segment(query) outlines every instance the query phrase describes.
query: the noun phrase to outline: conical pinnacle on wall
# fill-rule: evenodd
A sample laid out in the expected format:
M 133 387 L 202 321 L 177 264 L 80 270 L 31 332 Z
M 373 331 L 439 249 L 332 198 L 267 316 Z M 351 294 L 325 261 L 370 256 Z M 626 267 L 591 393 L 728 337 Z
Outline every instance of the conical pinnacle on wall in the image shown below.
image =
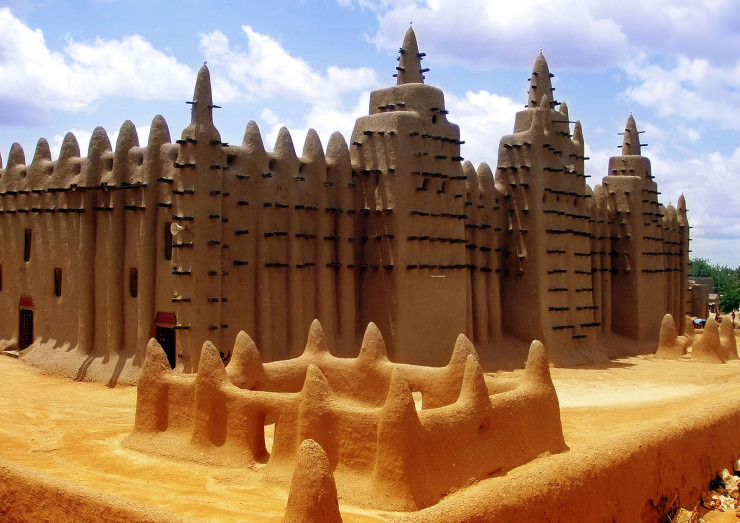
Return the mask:
M 324 331 L 322 326 L 318 319 L 314 319 L 310 324 L 307 340 L 303 354 L 309 357 L 317 356 L 321 354 L 330 354 L 330 352 Z
M 544 344 L 538 340 L 533 340 L 530 345 L 527 361 L 525 367 L 525 371 L 522 379 L 522 383 L 528 385 L 547 385 L 550 389 L 554 387 L 552 381 L 549 366 L 548 352 Z
M 469 357 L 472 357 L 475 361 L 479 361 L 479 356 L 472 342 L 468 337 L 461 333 L 457 337 L 450 360 L 447 366 L 450 367 L 466 367 Z
M 247 125 L 242 142 L 242 145 L 246 148 L 248 157 L 252 157 L 261 158 L 266 157 L 266 153 L 260 130 L 256 122 L 250 120 Z
M 209 340 L 202 345 L 195 383 L 193 431 L 191 440 L 195 443 L 206 445 L 210 444 L 219 446 L 224 444 L 227 433 L 226 397 L 221 388 L 229 381 L 221 358 L 218 350 Z
M 162 115 L 156 115 L 151 122 L 147 147 L 150 151 L 161 145 L 171 142 L 169 127 L 165 119 Z
M 205 341 L 202 346 L 200 354 L 199 362 L 196 374 L 196 384 L 201 381 L 208 382 L 216 386 L 229 381 L 229 379 L 218 349 L 211 341 Z
M 32 163 L 38 163 L 44 161 L 51 161 L 51 154 L 50 147 L 48 141 L 44 138 L 40 138 L 37 143 L 34 153 Z
M 265 371 L 262 359 L 258 349 L 252 338 L 243 331 L 239 331 L 236 337 L 232 352 L 232 356 L 226 369 L 227 374 L 231 382 L 236 386 L 243 389 L 259 390 L 265 382 L 267 377 Z
M 311 364 L 307 367 L 304 384 L 300 394 L 300 408 L 299 406 L 297 432 L 299 439 L 312 438 L 322 445 L 334 466 L 339 458 L 336 449 L 336 434 L 334 434 L 334 418 L 330 404 L 333 392 L 326 377 L 316 365 Z
M 405 34 L 402 46 L 399 50 L 399 63 L 396 74 L 397 80 L 397 85 L 413 83 L 424 83 L 424 76 L 423 74 L 426 70 L 421 67 L 421 60 L 424 54 L 419 52 L 417 41 L 413 29 L 410 27 Z
M 163 349 L 156 339 L 151 338 L 148 343 L 145 350 L 145 355 L 141 373 L 141 380 L 151 377 L 155 378 L 167 374 L 171 374 L 172 370 L 166 355 Z
M 78 142 L 74 134 L 69 131 L 64 137 L 62 143 L 58 159 L 58 164 L 63 164 L 73 159 L 80 157 L 80 150 Z
M 400 370 L 396 368 L 393 372 L 386 401 L 381 410 L 377 433 L 377 450 L 373 476 L 378 495 L 404 500 L 404 509 L 415 509 L 412 489 L 414 482 L 412 477 L 416 472 L 414 447 L 420 423 L 411 391 Z
M 311 439 L 306 439 L 300 445 L 297 453 L 294 472 L 292 480 L 283 523 L 334 523 L 342 521 L 339 509 L 336 486 L 328 458 L 321 445 Z
M 358 363 L 372 363 L 388 361 L 386 346 L 382 334 L 376 325 L 372 321 L 368 324 L 362 340 L 360 351 L 357 358 Z
M 482 413 L 491 409 L 491 405 L 488 391 L 480 364 L 476 356 L 471 354 L 467 357 L 458 403 L 464 405 L 468 406 L 478 412 Z

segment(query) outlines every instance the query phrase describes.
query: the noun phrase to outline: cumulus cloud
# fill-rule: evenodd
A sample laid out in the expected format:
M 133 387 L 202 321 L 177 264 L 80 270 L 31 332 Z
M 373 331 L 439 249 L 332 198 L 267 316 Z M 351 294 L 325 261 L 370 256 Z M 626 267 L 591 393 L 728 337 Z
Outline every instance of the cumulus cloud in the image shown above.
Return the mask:
M 446 106 L 450 111 L 450 120 L 459 125 L 461 133 L 461 139 L 466 142 L 461 148 L 462 155 L 475 164 L 485 162 L 494 167 L 497 160 L 498 146 L 500 138 L 512 132 L 516 112 L 522 109 L 521 103 L 517 103 L 509 98 L 492 93 L 485 90 L 467 91 L 463 96 L 459 97 L 452 94 L 446 94 Z
M 346 137 L 351 133 L 355 120 L 359 115 L 367 113 L 369 101 L 369 89 L 378 85 L 377 73 L 369 67 L 347 68 L 331 66 L 322 71 L 314 68 L 302 58 L 293 55 L 271 36 L 260 33 L 248 26 L 242 26 L 242 31 L 246 39 L 246 48 L 242 49 L 237 43 L 232 43 L 220 30 L 200 35 L 200 46 L 216 79 L 222 76 L 225 87 L 218 99 L 226 101 L 238 99 L 269 104 L 277 100 L 280 105 L 263 107 L 260 116 L 264 141 L 268 149 L 274 141 L 280 128 L 284 126 L 290 130 L 298 153 L 302 150 L 302 143 L 309 128 L 315 128 L 325 146 L 332 132 L 339 131 Z M 285 106 L 295 107 L 297 103 L 302 109 L 290 117 L 284 117 Z M 219 92 L 214 83 L 214 97 Z
M 725 66 L 715 66 L 706 59 L 691 59 L 685 56 L 677 56 L 670 65 L 649 62 L 644 55 L 626 63 L 625 69 L 634 83 L 625 90 L 625 97 L 642 105 L 652 107 L 663 117 L 677 116 L 683 119 L 719 122 L 725 128 L 740 129 L 740 92 L 736 89 L 740 78 L 740 60 Z
M 77 42 L 69 38 L 62 52 L 51 50 L 47 45 L 42 31 L 31 29 L 12 14 L 9 8 L 1 8 L 0 13 L 0 31 L 4 36 L 0 45 L 0 98 L 26 107 L 25 118 L 32 120 L 38 116 L 27 113 L 35 111 L 41 114 L 50 109 L 73 111 L 85 109 L 107 96 L 123 96 L 150 100 L 186 96 L 195 73 L 188 67 L 179 63 L 176 59 L 156 49 L 145 39 L 139 35 L 126 36 L 119 40 L 106 40 L 98 38 L 90 42 Z
M 291 54 L 282 47 L 278 41 L 268 35 L 262 34 L 245 25 L 241 27 L 247 39 L 247 47 L 244 51 L 237 45 L 232 45 L 226 35 L 219 31 L 200 35 L 200 44 L 201 50 L 208 60 L 209 66 L 224 76 L 228 80 L 227 101 L 239 97 L 254 100 L 283 99 L 314 102 L 337 103 L 341 95 L 350 92 L 366 89 L 377 85 L 377 76 L 374 70 L 368 67 L 350 68 L 329 67 L 323 72 L 316 71 L 304 60 Z
M 374 12 L 379 19 L 378 28 L 372 39 L 379 47 L 390 50 L 398 46 L 400 37 L 410 21 L 423 30 L 422 46 L 441 61 L 489 66 L 494 64 L 520 66 L 528 63 L 538 48 L 544 48 L 547 56 L 562 67 L 604 68 L 617 65 L 637 51 L 648 50 L 654 53 L 678 52 L 691 57 L 712 57 L 717 61 L 732 60 L 740 42 L 736 28 L 740 25 L 740 3 L 726 0 L 698 3 L 692 0 L 625 0 L 617 3 L 598 0 L 528 0 L 516 2 L 492 2 L 485 0 L 468 0 L 463 10 L 455 0 L 407 0 L 403 2 L 390 2 L 386 0 L 356 0 L 355 5 Z M 349 5 L 351 0 L 341 0 L 340 5 Z

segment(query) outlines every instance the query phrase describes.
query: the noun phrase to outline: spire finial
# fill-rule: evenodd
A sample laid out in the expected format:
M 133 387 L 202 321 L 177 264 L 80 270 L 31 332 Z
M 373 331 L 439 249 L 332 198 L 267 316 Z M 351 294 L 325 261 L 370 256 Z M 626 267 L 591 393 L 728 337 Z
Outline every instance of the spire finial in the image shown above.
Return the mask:
M 622 156 L 631 155 L 641 155 L 641 148 L 640 144 L 639 133 L 637 129 L 635 120 L 631 112 L 630 112 L 625 129 L 622 150 Z
M 191 123 L 183 132 L 183 138 L 199 138 L 205 140 L 220 140 L 220 136 L 213 123 L 212 113 L 215 106 L 213 105 L 211 83 L 209 70 L 205 62 L 198 72 L 192 102 L 188 102 L 192 105 L 191 112 Z
M 423 74 L 426 70 L 421 68 L 421 58 L 426 55 L 419 52 L 416 38 L 411 23 L 404 37 L 402 46 L 399 50 L 399 62 L 396 75 L 398 85 L 410 83 L 424 83 L 424 78 Z
M 553 98 L 552 94 L 553 90 L 550 80 L 553 75 L 549 72 L 549 68 L 541 49 L 539 54 L 536 58 L 530 80 L 530 86 L 528 100 L 528 107 L 531 108 L 537 107 L 543 95 L 546 95 L 551 102 Z

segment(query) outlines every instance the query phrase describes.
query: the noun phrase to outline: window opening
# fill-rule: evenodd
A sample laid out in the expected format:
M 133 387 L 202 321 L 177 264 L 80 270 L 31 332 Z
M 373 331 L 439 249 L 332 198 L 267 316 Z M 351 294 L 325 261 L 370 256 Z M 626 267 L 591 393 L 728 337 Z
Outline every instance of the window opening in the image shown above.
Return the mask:
M 54 268 L 54 295 L 58 297 L 62 296 L 62 269 L 57 267 L 58 268 Z
M 31 249 L 32 229 L 25 229 L 24 234 L 24 261 L 29 261 L 30 259 Z
M 137 268 L 130 268 L 129 275 L 129 289 L 131 297 L 138 297 L 138 272 Z

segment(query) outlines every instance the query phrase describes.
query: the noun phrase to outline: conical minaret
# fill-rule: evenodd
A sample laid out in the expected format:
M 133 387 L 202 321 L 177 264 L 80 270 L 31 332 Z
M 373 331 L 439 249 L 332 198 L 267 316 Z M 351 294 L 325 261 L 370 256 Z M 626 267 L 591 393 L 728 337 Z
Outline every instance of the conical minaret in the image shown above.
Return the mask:
M 399 50 L 399 64 L 397 68 L 397 85 L 413 83 L 424 83 L 424 74 L 425 70 L 421 68 L 421 60 L 424 54 L 419 52 L 417 41 L 413 28 L 409 27 L 405 35 L 402 46 Z
M 362 205 L 362 218 L 358 241 L 360 278 L 359 295 L 367 297 L 360 304 L 360 324 L 376 323 L 382 332 L 394 333 L 388 341 L 389 356 L 397 361 L 412 361 L 414 347 L 426 347 L 420 363 L 442 366 L 448 360 L 448 350 L 459 333 L 466 331 L 467 298 L 464 211 L 465 178 L 461 166 L 459 128 L 448 121 L 443 92 L 439 88 L 425 84 L 416 37 L 412 29 L 407 30 L 400 52 L 397 85 L 373 91 L 370 96 L 370 114 L 357 120 L 351 140 L 351 161 Z M 451 318 L 443 323 L 433 320 L 441 317 Z M 425 293 L 412 291 L 424 287 Z
M 630 113 L 625 129 L 622 150 L 622 156 L 634 155 L 637 156 L 641 155 L 641 150 L 638 131 L 634 117 Z
M 172 186 L 172 214 L 174 237 L 170 236 L 173 250 L 171 271 L 175 279 L 172 301 L 180 328 L 177 332 L 177 345 L 181 351 L 180 360 L 187 372 L 197 369 L 200 349 L 204 340 L 210 340 L 220 346 L 222 330 L 228 328 L 228 324 L 222 321 L 223 285 L 223 223 L 222 219 L 224 182 L 223 171 L 225 160 L 224 148 L 212 117 L 213 104 L 209 70 L 204 64 L 198 73 L 191 105 L 191 122 L 182 132 L 177 159 L 174 164 L 176 171 Z
M 220 135 L 213 122 L 213 106 L 211 84 L 209 71 L 205 63 L 199 70 L 197 78 L 192 102 L 187 102 L 192 105 L 191 114 L 191 122 L 189 126 L 185 128 L 182 134 L 182 140 L 200 140 L 208 142 L 213 141 L 220 141 Z
M 537 107 L 543 95 L 547 95 L 551 105 L 554 105 L 552 92 L 553 92 L 551 81 L 552 74 L 550 73 L 548 65 L 541 51 L 535 61 L 530 81 L 530 85 L 528 99 L 528 107 L 531 108 Z

